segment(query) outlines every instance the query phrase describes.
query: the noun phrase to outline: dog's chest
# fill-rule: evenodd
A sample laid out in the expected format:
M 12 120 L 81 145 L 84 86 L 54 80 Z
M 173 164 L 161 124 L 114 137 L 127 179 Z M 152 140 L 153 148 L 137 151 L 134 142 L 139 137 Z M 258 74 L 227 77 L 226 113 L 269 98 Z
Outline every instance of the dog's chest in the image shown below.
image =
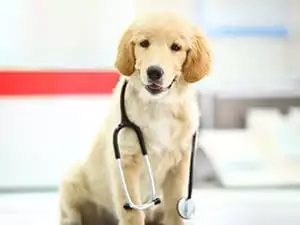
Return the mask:
M 148 150 L 149 154 L 159 153 L 162 151 L 169 151 L 170 146 L 176 141 L 178 141 L 177 132 L 181 128 L 181 124 L 172 114 L 172 112 L 166 109 L 161 108 L 159 109 L 154 109 L 150 110 L 139 118 L 140 120 L 136 122 L 139 123 L 144 135 L 146 146 Z
M 150 123 L 145 125 L 143 128 L 147 146 L 151 152 L 159 152 L 169 147 L 172 141 L 173 136 L 173 132 L 176 128 L 176 125 L 173 120 L 162 118 L 159 120 L 155 120 Z

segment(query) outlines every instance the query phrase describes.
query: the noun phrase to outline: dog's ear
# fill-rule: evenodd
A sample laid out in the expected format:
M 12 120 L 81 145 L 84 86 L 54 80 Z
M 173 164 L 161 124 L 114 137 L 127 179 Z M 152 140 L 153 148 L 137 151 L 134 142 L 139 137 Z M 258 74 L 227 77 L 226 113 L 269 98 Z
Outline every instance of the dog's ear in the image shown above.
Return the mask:
M 192 44 L 190 50 L 188 50 L 186 60 L 183 66 L 183 73 L 185 81 L 190 82 L 190 83 L 195 82 L 201 79 L 206 75 L 208 74 L 210 70 L 211 58 L 210 50 L 208 48 L 207 42 L 200 32 L 200 31 L 196 30 L 192 40 Z
M 120 41 L 118 48 L 117 56 L 115 64 L 116 68 L 118 69 L 120 73 L 124 75 L 129 76 L 134 72 L 135 68 L 134 46 L 134 44 L 132 41 L 133 35 L 133 31 L 129 28 L 128 28 L 123 35 Z

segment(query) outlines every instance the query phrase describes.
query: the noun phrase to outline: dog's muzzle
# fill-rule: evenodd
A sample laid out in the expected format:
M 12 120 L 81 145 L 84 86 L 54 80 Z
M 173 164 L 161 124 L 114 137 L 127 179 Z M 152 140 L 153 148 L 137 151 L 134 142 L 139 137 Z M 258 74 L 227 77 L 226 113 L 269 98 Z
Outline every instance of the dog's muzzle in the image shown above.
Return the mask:
M 145 85 L 146 90 L 153 95 L 156 95 L 169 90 L 172 86 L 173 84 L 176 80 L 177 76 L 175 76 L 171 83 L 166 87 L 164 87 L 160 85 L 155 83 L 150 83 L 152 84 Z

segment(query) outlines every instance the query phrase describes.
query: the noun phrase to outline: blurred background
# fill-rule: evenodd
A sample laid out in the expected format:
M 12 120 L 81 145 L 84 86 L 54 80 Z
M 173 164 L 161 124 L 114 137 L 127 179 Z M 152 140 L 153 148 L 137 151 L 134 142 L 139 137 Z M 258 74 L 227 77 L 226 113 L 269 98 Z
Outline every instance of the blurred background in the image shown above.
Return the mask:
M 217 225 L 296 225 L 300 224 L 300 15 L 300 0 L 294 0 L 125 0 L 0 0 L 0 220 L 9 225 L 24 223 L 31 225 L 58 224 L 58 202 L 57 189 L 64 172 L 73 162 L 84 158 L 91 146 L 106 113 L 111 91 L 119 76 L 113 67 L 118 41 L 125 28 L 136 15 L 151 11 L 174 11 L 184 15 L 202 28 L 208 37 L 213 54 L 213 68 L 211 74 L 197 85 L 200 109 L 202 113 L 195 182 L 196 189 L 195 196 L 198 208 L 194 224 Z

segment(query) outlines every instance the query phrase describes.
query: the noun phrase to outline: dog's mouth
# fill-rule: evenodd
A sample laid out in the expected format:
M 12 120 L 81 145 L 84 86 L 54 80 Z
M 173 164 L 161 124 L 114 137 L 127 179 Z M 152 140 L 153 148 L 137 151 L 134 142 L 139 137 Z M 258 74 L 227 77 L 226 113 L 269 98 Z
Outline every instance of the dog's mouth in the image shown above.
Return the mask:
M 159 84 L 155 83 L 151 83 L 147 85 L 145 85 L 146 90 L 153 95 L 156 95 L 166 91 L 170 89 L 175 81 L 176 81 L 176 76 L 175 76 L 171 83 L 166 87 L 164 87 Z

